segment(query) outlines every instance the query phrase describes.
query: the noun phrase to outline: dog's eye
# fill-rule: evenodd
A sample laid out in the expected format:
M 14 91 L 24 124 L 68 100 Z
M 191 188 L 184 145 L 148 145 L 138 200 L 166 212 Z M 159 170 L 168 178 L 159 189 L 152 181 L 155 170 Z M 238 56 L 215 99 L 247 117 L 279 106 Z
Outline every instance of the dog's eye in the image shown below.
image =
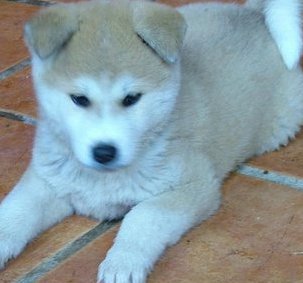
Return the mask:
M 134 94 L 129 94 L 123 99 L 122 104 L 125 108 L 126 107 L 133 105 L 138 102 L 142 95 L 142 93 L 138 93 Z
M 83 107 L 87 107 L 91 105 L 91 103 L 89 99 L 85 96 L 81 95 L 77 95 L 71 94 L 70 96 L 73 102 L 77 105 Z

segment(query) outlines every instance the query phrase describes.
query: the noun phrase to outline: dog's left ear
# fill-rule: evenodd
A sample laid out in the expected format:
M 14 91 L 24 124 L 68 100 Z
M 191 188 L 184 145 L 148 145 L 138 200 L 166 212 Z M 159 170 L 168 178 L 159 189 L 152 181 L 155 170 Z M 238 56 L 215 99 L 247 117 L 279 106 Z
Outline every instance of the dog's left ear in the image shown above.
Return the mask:
M 139 37 L 143 40 L 167 63 L 174 63 L 177 59 L 183 44 L 183 42 L 187 26 L 185 20 L 179 12 L 173 8 L 164 5 L 147 2 L 135 1 L 132 3 L 133 9 L 133 23 L 135 31 Z
M 31 53 L 37 55 L 42 59 L 46 59 L 61 49 L 72 37 L 77 30 L 79 30 L 79 22 L 77 14 L 72 4 L 58 4 L 56 5 L 41 11 L 28 22 L 26 24 L 24 30 L 24 35 L 26 43 Z

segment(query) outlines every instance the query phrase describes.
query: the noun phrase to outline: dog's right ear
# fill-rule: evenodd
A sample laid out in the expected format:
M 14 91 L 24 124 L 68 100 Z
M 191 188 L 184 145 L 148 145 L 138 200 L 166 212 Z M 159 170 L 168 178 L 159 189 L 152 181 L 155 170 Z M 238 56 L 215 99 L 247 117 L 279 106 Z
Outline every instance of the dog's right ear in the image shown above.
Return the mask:
M 24 35 L 26 43 L 31 53 L 37 55 L 42 59 L 45 59 L 57 52 L 70 40 L 73 35 L 79 28 L 79 22 L 77 14 L 71 5 L 65 4 L 60 4 L 53 7 L 45 9 L 40 12 L 29 21 L 25 26 L 24 31 Z
M 187 27 L 185 20 L 177 10 L 165 5 L 147 2 L 145 1 L 135 1 L 132 3 L 133 9 L 133 21 L 134 29 L 138 36 L 151 48 L 166 62 L 170 63 L 174 63 L 177 59 L 182 47 Z

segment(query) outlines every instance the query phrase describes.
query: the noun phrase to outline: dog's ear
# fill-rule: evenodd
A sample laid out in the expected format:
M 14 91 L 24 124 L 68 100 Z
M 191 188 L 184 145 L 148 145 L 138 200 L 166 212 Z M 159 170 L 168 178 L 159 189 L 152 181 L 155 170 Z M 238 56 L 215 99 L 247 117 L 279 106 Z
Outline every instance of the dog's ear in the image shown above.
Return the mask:
M 132 4 L 133 8 L 133 21 L 134 29 L 138 36 L 154 50 L 165 62 L 174 63 L 177 59 L 180 51 L 182 47 L 187 25 L 184 19 L 178 11 L 168 6 L 149 2 L 134 1 Z
M 79 28 L 79 24 L 78 17 L 73 7 L 68 7 L 71 5 L 61 4 L 41 11 L 28 22 L 25 26 L 24 31 L 24 35 L 26 43 L 31 53 L 38 55 L 42 60 L 47 58 L 56 52 L 70 40 L 73 35 Z

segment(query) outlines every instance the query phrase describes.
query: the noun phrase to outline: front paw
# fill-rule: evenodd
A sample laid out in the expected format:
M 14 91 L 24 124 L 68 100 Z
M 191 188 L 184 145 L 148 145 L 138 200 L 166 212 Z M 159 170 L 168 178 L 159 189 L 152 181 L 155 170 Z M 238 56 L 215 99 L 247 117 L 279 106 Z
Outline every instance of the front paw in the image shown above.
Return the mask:
M 98 272 L 98 283 L 145 283 L 147 275 L 150 269 L 150 264 L 148 264 L 148 259 L 142 255 L 138 253 L 130 251 L 124 251 L 117 249 L 112 248 L 108 253 L 104 261 L 100 264 Z
M 12 241 L 4 239 L 5 240 L 3 240 L 0 235 L 0 269 L 4 268 L 5 264 L 8 260 L 16 257 L 22 250 L 23 245 L 18 243 L 17 241 Z

